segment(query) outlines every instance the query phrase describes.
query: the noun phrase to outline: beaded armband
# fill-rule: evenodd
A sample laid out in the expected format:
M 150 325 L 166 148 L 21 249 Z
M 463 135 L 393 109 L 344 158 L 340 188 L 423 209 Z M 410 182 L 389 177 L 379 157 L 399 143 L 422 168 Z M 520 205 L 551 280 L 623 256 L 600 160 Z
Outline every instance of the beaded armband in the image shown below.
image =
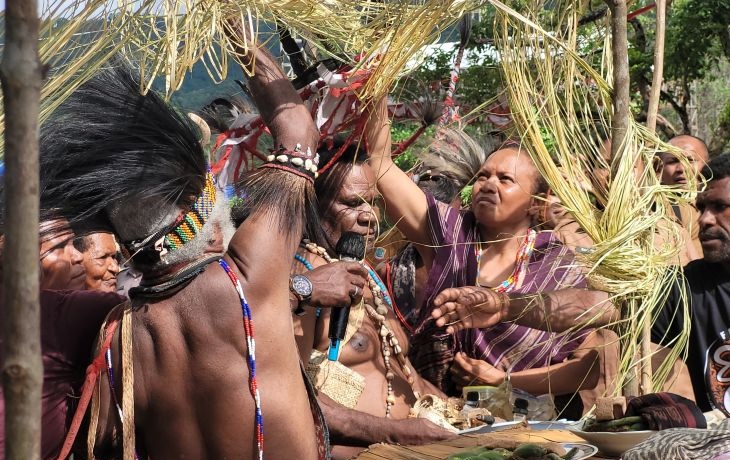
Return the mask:
M 312 154 L 311 150 L 307 147 L 306 151 L 302 150 L 301 144 L 297 144 L 293 150 L 287 149 L 282 145 L 267 156 L 267 162 L 260 167 L 266 167 L 284 170 L 305 178 L 312 181 L 317 178 L 318 172 L 319 154 Z

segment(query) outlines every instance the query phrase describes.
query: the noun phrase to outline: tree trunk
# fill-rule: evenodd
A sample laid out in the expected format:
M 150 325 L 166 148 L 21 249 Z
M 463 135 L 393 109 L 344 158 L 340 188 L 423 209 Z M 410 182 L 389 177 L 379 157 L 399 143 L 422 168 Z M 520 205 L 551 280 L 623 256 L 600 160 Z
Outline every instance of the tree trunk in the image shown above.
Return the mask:
M 647 118 L 647 126 L 651 131 L 655 131 L 662 82 L 663 78 L 664 49 L 666 17 L 666 4 L 665 0 L 656 0 L 656 21 L 653 76 Z
M 613 111 L 611 131 L 612 145 L 611 156 L 613 163 L 620 161 L 619 155 L 627 133 L 631 115 L 630 108 L 630 96 L 629 89 L 630 79 L 629 73 L 628 50 L 627 23 L 626 19 L 627 7 L 625 0 L 606 0 L 611 13 L 612 53 L 613 73 Z
M 619 164 L 624 161 L 635 161 L 635 158 L 622 158 L 623 153 L 633 154 L 631 150 L 625 148 L 626 137 L 631 117 L 629 87 L 630 83 L 628 53 L 627 18 L 627 5 L 625 0 L 605 0 L 611 13 L 612 56 L 613 72 L 613 111 L 611 131 L 611 155 L 612 175 L 616 174 Z M 638 395 L 639 390 L 635 370 L 632 376 L 628 378 L 624 387 L 624 394 L 628 396 Z M 636 166 L 640 168 L 644 166 L 640 165 Z
M 5 196 L 6 202 L 4 220 L 6 224 L 5 232 L 3 270 L 3 336 L 2 379 L 5 402 L 5 458 L 9 460 L 31 460 L 40 458 L 41 394 L 43 374 L 40 337 L 38 218 L 39 220 L 38 123 L 42 70 L 38 55 L 38 25 L 37 0 L 7 0 L 5 15 L 5 42 L 3 59 L 0 68 L 5 114 Z
M 655 132 L 656 128 L 659 102 L 663 77 L 664 49 L 666 6 L 665 0 L 656 0 L 656 20 L 653 75 L 647 113 L 647 127 L 650 131 Z M 651 344 L 651 322 L 645 321 L 643 326 L 641 340 L 641 351 L 640 394 L 647 394 L 653 392 L 653 375 L 650 344 Z

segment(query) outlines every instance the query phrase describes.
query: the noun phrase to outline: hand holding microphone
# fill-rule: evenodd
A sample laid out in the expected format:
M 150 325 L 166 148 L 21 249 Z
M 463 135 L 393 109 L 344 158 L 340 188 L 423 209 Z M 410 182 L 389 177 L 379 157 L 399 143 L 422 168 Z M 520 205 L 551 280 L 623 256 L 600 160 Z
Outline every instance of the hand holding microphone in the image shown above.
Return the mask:
M 362 291 L 358 285 L 354 283 L 353 290 L 349 292 L 351 298 L 343 308 L 336 308 L 331 311 L 328 337 L 330 340 L 330 344 L 328 352 L 328 360 L 335 361 L 339 359 L 341 341 L 344 339 L 348 322 L 351 300 L 356 299 L 362 295 Z M 365 240 L 363 236 L 357 233 L 351 232 L 344 232 L 341 236 L 336 246 L 336 251 L 341 261 L 355 262 L 359 262 L 363 260 L 365 255 Z M 365 269 L 361 267 L 365 277 L 367 277 L 367 273 Z

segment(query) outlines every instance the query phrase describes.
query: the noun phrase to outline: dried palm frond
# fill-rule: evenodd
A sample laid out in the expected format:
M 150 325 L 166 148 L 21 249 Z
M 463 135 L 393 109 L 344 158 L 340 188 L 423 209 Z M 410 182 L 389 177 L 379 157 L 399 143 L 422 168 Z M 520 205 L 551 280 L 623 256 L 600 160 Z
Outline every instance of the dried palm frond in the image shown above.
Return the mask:
M 538 25 L 538 5 L 519 13 L 497 0 L 491 0 L 498 11 L 495 27 L 505 85 L 514 122 L 526 149 L 564 206 L 595 243 L 593 251 L 581 256 L 589 268 L 588 276 L 592 286 L 609 292 L 621 308 L 622 320 L 613 326 L 622 336 L 622 353 L 618 389 L 633 373 L 642 330 L 645 324 L 652 322 L 669 295 L 671 284 L 681 273 L 678 263 L 678 251 L 685 244 L 667 209 L 671 200 L 688 200 L 697 184 L 691 182 L 682 193 L 661 185 L 650 166 L 656 152 L 671 149 L 645 128 L 632 120 L 618 155 L 611 158 L 607 143 L 612 117 L 612 91 L 608 66 L 611 60 L 603 57 L 600 69 L 596 69 L 579 55 L 580 41 L 577 28 L 580 13 L 574 2 L 557 2 L 553 7 L 554 24 L 544 28 Z M 673 353 L 655 375 L 655 388 L 661 388 L 676 357 L 685 350 L 688 334 L 686 329 L 676 340 Z M 605 39 L 604 52 L 610 53 L 610 43 Z M 593 184 L 591 190 L 584 184 Z
M 253 36 L 259 45 L 276 35 L 275 23 L 286 28 L 307 41 L 322 58 L 336 58 L 354 67 L 352 74 L 360 79 L 366 73 L 369 77 L 358 90 L 361 97 L 368 99 L 385 94 L 393 81 L 400 76 L 427 44 L 435 41 L 443 30 L 459 19 L 464 12 L 479 7 L 486 0 L 393 0 L 385 2 L 365 0 L 116 0 L 46 0 L 43 7 L 40 52 L 41 61 L 49 65 L 50 75 L 42 89 L 42 121 L 74 90 L 108 62 L 111 56 L 121 51 L 139 66 L 143 79 L 143 92 L 163 78 L 166 96 L 179 89 L 186 75 L 196 63 L 202 62 L 213 81 L 226 79 L 231 53 L 246 51 Z M 244 70 L 251 74 L 255 62 Z

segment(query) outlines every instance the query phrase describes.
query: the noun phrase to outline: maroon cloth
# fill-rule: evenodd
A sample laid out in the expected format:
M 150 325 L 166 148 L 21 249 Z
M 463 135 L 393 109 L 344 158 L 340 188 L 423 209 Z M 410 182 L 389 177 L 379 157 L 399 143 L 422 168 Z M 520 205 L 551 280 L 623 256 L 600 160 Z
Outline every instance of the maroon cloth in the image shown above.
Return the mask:
M 57 291 L 43 290 L 40 296 L 41 330 L 41 343 L 44 374 L 42 396 L 41 458 L 46 459 L 56 458 L 63 443 L 67 428 L 73 413 L 69 411 L 70 404 L 78 397 L 85 375 L 85 368 L 93 361 L 92 348 L 96 337 L 106 315 L 117 305 L 126 299 L 114 293 L 106 293 L 95 291 Z M 0 459 L 5 459 L 4 396 L 0 388 Z M 0 304 L 0 328 L 4 317 L 4 306 Z M 0 338 L 0 353 L 4 345 L 4 338 Z
M 645 395 L 631 399 L 628 403 L 625 416 L 641 416 L 650 430 L 665 430 L 671 428 L 707 428 L 706 419 L 697 405 L 693 401 L 675 394 L 662 392 Z

